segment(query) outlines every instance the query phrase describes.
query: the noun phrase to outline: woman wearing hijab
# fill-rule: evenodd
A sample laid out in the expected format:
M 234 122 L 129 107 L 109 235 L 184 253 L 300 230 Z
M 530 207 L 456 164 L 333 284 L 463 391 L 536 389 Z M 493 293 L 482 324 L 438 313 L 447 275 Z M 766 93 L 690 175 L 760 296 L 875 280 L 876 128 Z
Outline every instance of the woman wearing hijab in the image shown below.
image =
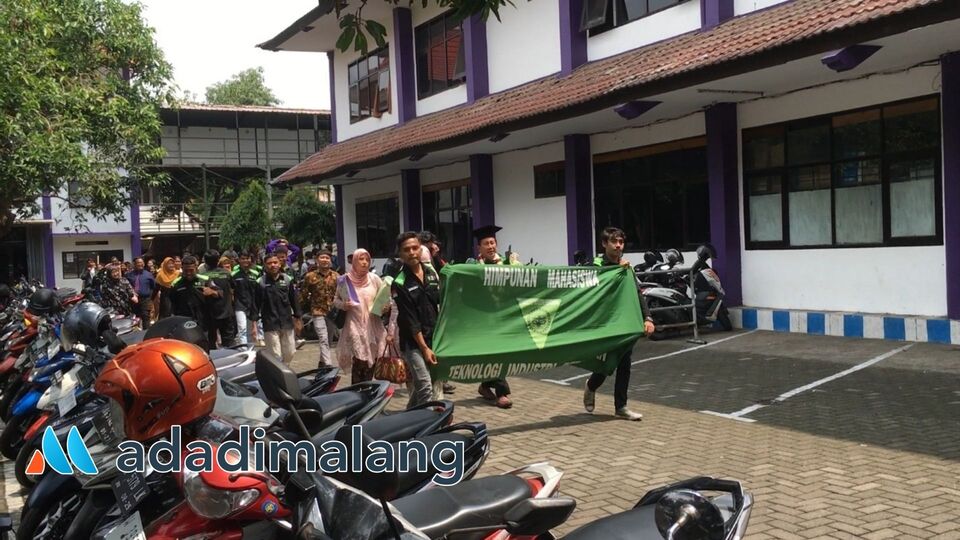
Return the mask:
M 112 265 L 108 267 L 106 279 L 101 286 L 101 303 L 102 307 L 113 310 L 122 315 L 128 315 L 133 313 L 132 305 L 138 302 L 139 300 L 129 281 L 123 278 L 120 265 Z
M 180 276 L 180 271 L 176 267 L 176 260 L 172 257 L 166 257 L 162 262 L 156 276 L 156 282 L 158 286 L 157 305 L 154 310 L 159 314 L 157 319 L 166 317 L 170 315 L 172 310 L 167 292 L 169 291 L 173 283 Z
M 385 350 L 388 338 L 393 333 L 387 331 L 380 316 L 370 314 L 370 309 L 382 284 L 381 278 L 375 274 L 370 272 L 371 256 L 365 249 L 358 249 L 353 254 L 350 270 L 339 279 L 334 303 L 335 307 L 346 310 L 346 319 L 340 334 L 337 350 L 338 363 L 343 371 L 351 367 L 351 384 L 372 380 L 374 362 Z M 390 326 L 396 325 L 396 310 L 392 310 Z M 389 305 L 384 310 L 385 314 Z

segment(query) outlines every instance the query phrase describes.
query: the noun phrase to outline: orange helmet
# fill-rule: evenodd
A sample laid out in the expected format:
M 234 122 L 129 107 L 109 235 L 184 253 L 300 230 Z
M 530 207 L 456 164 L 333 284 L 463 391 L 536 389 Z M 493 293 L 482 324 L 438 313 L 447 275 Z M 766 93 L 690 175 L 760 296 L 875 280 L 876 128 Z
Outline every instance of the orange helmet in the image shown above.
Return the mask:
M 210 414 L 215 406 L 217 377 L 215 367 L 203 350 L 194 345 L 181 341 L 161 338 L 149 340 L 126 348 L 106 364 L 95 381 L 95 391 L 114 400 L 123 412 L 123 424 L 126 437 L 138 441 L 145 441 L 169 432 L 170 426 L 187 424 Z

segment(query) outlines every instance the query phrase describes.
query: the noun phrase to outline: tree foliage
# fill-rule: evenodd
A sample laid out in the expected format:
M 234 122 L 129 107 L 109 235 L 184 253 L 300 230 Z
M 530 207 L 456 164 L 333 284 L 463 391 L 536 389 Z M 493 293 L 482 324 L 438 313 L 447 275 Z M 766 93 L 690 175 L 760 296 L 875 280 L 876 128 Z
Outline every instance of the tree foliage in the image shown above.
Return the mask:
M 172 71 L 142 18 L 140 5 L 116 0 L 3 0 L 0 4 L 0 194 L 0 236 L 18 219 L 38 213 L 37 201 L 43 194 L 65 195 L 68 181 L 75 181 L 78 189 L 71 198 L 79 227 L 89 219 L 121 219 L 130 209 L 130 196 L 137 182 L 155 186 L 164 183 L 164 176 L 145 168 L 161 159 L 159 106 L 171 99 L 170 79 Z
M 273 236 L 275 231 L 268 214 L 268 198 L 262 179 L 251 179 L 227 213 L 220 228 L 220 239 L 219 244 L 222 249 L 232 248 L 256 250 L 265 245 Z
M 336 45 L 342 53 L 353 45 L 355 50 L 366 54 L 369 48 L 371 39 L 379 48 L 385 44 L 386 34 L 386 27 L 378 21 L 364 18 L 363 11 L 369 0 L 355 0 L 349 3 L 338 1 L 335 6 L 341 32 Z M 405 4 L 409 6 L 419 3 L 425 8 L 432 3 L 452 11 L 455 21 L 463 20 L 477 13 L 486 21 L 491 14 L 500 21 L 500 9 L 505 6 L 514 6 L 513 0 L 383 0 L 394 6 Z
M 206 102 L 210 104 L 231 105 L 275 106 L 281 103 L 270 88 L 266 86 L 264 78 L 264 71 L 262 67 L 248 69 L 234 75 L 228 80 L 213 84 L 206 89 Z
M 305 188 L 298 188 L 290 191 L 284 196 L 275 216 L 277 220 L 281 225 L 281 231 L 284 237 L 294 244 L 305 246 L 310 244 L 319 245 L 328 242 L 333 242 L 336 233 L 335 216 L 335 210 L 333 204 L 321 202 L 318 198 L 315 189 Z

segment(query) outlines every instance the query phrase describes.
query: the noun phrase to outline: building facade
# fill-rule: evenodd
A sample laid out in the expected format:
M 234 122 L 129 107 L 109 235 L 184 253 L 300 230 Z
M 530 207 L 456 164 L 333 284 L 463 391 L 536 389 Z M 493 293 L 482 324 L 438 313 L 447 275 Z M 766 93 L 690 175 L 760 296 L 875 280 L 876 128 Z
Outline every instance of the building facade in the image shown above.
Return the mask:
M 960 6 L 948 1 L 839 0 L 531 0 L 503 10 L 502 21 L 473 18 L 458 24 L 436 6 L 393 7 L 372 2 L 363 13 L 387 25 L 387 46 L 367 53 L 334 50 L 339 31 L 331 3 L 324 2 L 261 47 L 268 49 L 325 52 L 330 62 L 334 142 L 281 176 L 279 182 L 333 184 L 337 194 L 340 245 L 348 252 L 363 246 L 380 258 L 389 256 L 399 230 L 429 228 L 442 238 L 446 257 L 460 261 L 472 254 L 470 228 L 495 222 L 504 228 L 499 242 L 542 264 L 568 264 L 575 250 L 596 252 L 598 231 L 611 224 L 625 229 L 631 261 L 648 249 L 691 249 L 708 240 L 720 253 L 714 264 L 742 325 L 829 334 L 960 341 L 960 115 Z
M 211 219 L 205 218 L 203 205 L 180 200 L 165 201 L 156 189 L 143 189 L 132 197 L 131 207 L 121 220 L 108 221 L 87 220 L 79 225 L 78 212 L 83 211 L 71 205 L 70 186 L 61 194 L 42 198 L 39 214 L 18 222 L 7 236 L 0 240 L 0 279 L 7 282 L 21 275 L 39 280 L 48 286 L 81 288 L 80 276 L 89 258 L 107 263 L 114 257 L 121 261 L 129 261 L 138 256 L 163 257 L 188 250 L 199 254 L 211 240 L 215 247 L 219 222 L 229 205 L 216 201 L 214 191 L 209 192 Z M 161 139 L 166 155 L 156 167 L 182 186 L 184 193 L 202 194 L 205 178 L 239 185 L 254 178 L 276 177 L 319 150 L 330 141 L 330 116 L 328 111 L 274 108 L 185 104 L 179 108 L 163 108 L 160 113 L 163 124 Z M 317 190 L 321 200 L 331 201 L 331 189 L 320 186 Z

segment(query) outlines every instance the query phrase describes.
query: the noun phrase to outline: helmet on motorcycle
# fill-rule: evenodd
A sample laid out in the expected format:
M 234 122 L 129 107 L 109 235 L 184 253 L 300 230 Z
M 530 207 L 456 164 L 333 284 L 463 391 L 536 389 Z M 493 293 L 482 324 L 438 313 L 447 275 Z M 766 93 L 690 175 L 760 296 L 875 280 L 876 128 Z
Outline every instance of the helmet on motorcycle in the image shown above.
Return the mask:
M 61 305 L 60 300 L 55 290 L 48 288 L 41 288 L 34 292 L 31 296 L 28 303 L 27 310 L 34 315 L 49 315 L 57 313 L 61 310 Z
M 143 336 L 144 341 L 156 338 L 166 338 L 180 340 L 197 346 L 205 351 L 209 351 L 210 345 L 207 335 L 195 320 L 188 317 L 180 316 L 175 316 L 161 319 L 147 330 Z
M 702 262 L 704 262 L 709 259 L 717 259 L 717 254 L 716 250 L 713 245 L 708 243 L 702 245 L 698 247 L 696 251 L 698 259 Z
M 128 347 L 106 364 L 94 383 L 95 392 L 113 399 L 111 409 L 121 416 L 125 437 L 143 442 L 168 433 L 171 426 L 188 424 L 209 415 L 213 410 L 217 394 L 217 377 L 214 365 L 203 351 L 193 345 L 181 341 L 168 339 L 155 339 Z
M 111 319 L 109 314 L 104 308 L 92 302 L 82 302 L 69 311 L 64 318 L 61 328 L 61 342 L 67 350 L 71 350 L 78 342 L 89 347 L 99 347 L 104 333 L 111 328 Z
M 0 300 L 7 299 L 12 296 L 12 291 L 8 285 L 4 283 L 0 283 Z
M 672 264 L 684 264 L 684 258 L 681 252 L 676 249 L 672 248 L 666 251 L 666 260 Z
M 663 261 L 662 255 L 657 252 L 649 251 L 644 254 L 644 262 L 648 268 L 652 267 L 658 262 Z

